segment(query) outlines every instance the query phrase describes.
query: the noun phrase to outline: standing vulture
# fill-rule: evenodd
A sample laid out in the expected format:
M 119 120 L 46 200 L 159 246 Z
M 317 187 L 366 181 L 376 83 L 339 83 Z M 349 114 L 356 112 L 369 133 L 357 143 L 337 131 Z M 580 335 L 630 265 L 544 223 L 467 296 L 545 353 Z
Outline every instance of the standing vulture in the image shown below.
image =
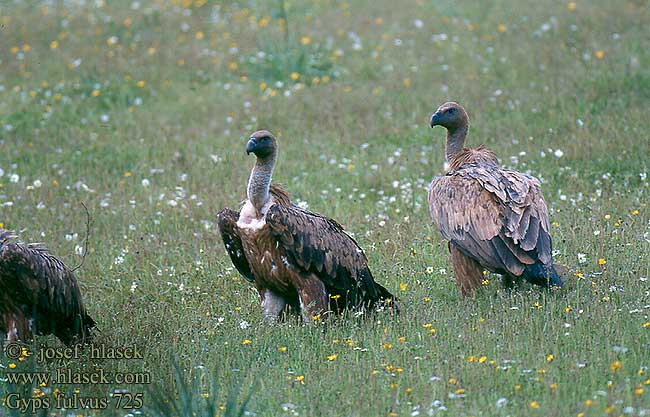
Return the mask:
M 506 283 L 512 284 L 516 278 L 522 277 L 529 282 L 545 287 L 552 286 L 562 287 L 562 282 L 552 262 L 552 244 L 550 235 L 548 208 L 542 195 L 539 181 L 531 176 L 501 168 L 494 153 L 481 146 L 474 149 L 463 148 L 469 127 L 469 118 L 463 107 L 454 102 L 446 102 L 431 117 L 431 127 L 439 125 L 447 128 L 446 157 L 451 169 L 445 176 L 435 178 L 430 184 L 428 197 L 430 213 L 434 224 L 448 242 L 457 283 L 465 296 L 481 284 L 484 269 L 503 275 Z
M 90 331 L 95 325 L 94 321 L 86 312 L 75 276 L 63 263 L 38 244 L 27 244 L 15 241 L 16 236 L 10 231 L 0 229 L 0 339 L 12 342 L 16 340 L 29 341 L 36 335 L 44 335 L 53 334 L 66 344 L 81 343 L 89 341 L 91 335 Z
M 336 221 L 303 209 L 291 203 L 288 193 L 277 184 L 270 183 L 277 156 L 277 141 L 270 132 L 263 130 L 253 133 L 247 144 L 246 152 L 256 154 L 256 163 L 251 173 L 247 189 L 247 197 L 239 213 L 226 208 L 218 212 L 218 226 L 227 251 L 234 265 L 243 276 L 254 285 L 259 293 L 264 317 L 271 321 L 277 320 L 288 305 L 293 311 L 300 311 L 306 321 L 328 311 L 340 312 L 347 307 L 372 308 L 393 297 L 385 288 L 375 282 L 368 266 L 366 256 L 353 238 L 348 235 Z

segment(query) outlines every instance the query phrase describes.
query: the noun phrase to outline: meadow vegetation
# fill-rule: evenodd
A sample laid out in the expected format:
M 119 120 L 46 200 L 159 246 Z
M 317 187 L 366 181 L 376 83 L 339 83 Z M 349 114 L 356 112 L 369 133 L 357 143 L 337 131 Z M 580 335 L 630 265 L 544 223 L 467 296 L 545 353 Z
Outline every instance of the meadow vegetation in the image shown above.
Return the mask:
M 90 314 L 97 319 L 103 343 L 143 346 L 145 360 L 108 362 L 112 370 L 148 370 L 155 384 L 150 387 L 40 387 L 49 396 L 55 389 L 103 392 L 119 389 L 145 392 L 145 409 L 130 411 L 133 415 L 164 415 L 165 399 L 199 415 L 235 413 L 250 394 L 245 413 L 261 416 L 650 416 L 650 125 L 647 118 L 650 100 L 650 11 L 645 0 L 595 0 L 570 2 L 546 0 L 432 1 L 284 1 L 130 0 L 18 1 L 0 3 L 0 226 L 20 231 L 24 240 L 44 242 L 71 267 L 79 263 L 84 244 L 86 215 L 80 202 L 87 204 L 93 222 L 85 265 L 77 272 Z M 375 279 L 399 296 L 400 315 L 383 312 L 365 319 L 351 316 L 304 326 L 297 318 L 273 327 L 263 323 L 257 294 L 233 269 L 216 230 L 215 213 L 222 207 L 238 208 L 253 160 L 244 153 L 248 135 L 259 128 L 270 129 L 280 141 L 280 155 L 274 179 L 288 186 L 294 200 L 343 223 L 366 251 Z M 509 292 L 490 274 L 473 297 L 462 299 L 455 286 L 446 244 L 430 223 L 425 190 L 432 177 L 443 173 L 445 129 L 429 129 L 429 115 L 445 100 L 458 100 L 471 114 L 469 145 L 485 144 L 497 153 L 505 166 L 538 176 L 550 209 L 556 260 L 572 268 L 564 289 L 548 292 L 526 285 Z M 127 415 L 127 410 L 79 411 L 72 415 Z M 68 411 L 51 410 L 49 416 L 67 416 Z

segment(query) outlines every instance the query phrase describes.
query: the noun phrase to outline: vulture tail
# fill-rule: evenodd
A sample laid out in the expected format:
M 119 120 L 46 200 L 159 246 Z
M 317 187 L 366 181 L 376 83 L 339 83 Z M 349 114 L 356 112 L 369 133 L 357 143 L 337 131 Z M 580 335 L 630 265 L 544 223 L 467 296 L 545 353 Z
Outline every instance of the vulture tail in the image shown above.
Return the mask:
M 537 285 L 548 288 L 553 286 L 562 287 L 563 283 L 558 273 L 553 265 L 545 265 L 539 262 L 538 263 L 526 266 L 522 277 L 531 283 Z
M 384 287 L 378 283 L 375 283 L 375 286 L 378 293 L 379 299 L 379 304 L 391 309 L 396 313 L 400 313 L 396 303 L 396 297 L 391 293 Z

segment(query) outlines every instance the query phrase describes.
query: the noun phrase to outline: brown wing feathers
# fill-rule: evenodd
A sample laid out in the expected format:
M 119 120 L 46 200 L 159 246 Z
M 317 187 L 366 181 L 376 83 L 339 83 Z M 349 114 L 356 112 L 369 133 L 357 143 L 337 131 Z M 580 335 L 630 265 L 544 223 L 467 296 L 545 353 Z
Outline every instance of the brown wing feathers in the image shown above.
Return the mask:
M 18 298 L 8 303 L 5 309 L 21 308 L 23 312 L 9 311 L 2 311 L 5 316 L 25 317 L 31 321 L 36 334 L 53 334 L 67 344 L 77 341 L 86 341 L 90 336 L 90 331 L 95 325 L 94 321 L 87 313 L 84 307 L 80 290 L 73 272 L 44 248 L 37 245 L 9 241 L 16 236 L 7 230 L 0 234 L 0 287 L 7 292 L 4 296 Z M 30 334 L 19 337 L 30 338 Z
M 224 243 L 226 250 L 229 255 L 234 266 L 243 277 L 250 282 L 254 282 L 254 277 L 244 251 L 241 239 L 238 233 L 236 224 L 239 214 L 225 207 L 217 215 L 218 227 Z
M 283 246 L 291 260 L 306 270 L 315 274 L 324 282 L 331 292 L 351 292 L 354 297 L 358 296 L 369 301 L 376 301 L 389 292 L 376 284 L 367 265 L 367 260 L 363 252 L 354 239 L 345 233 L 342 227 L 335 221 L 317 214 L 299 208 L 295 206 L 284 206 L 274 205 L 267 214 L 267 222 L 273 235 Z
M 548 213 L 539 188 L 539 183 L 533 178 L 517 172 L 505 171 L 495 165 L 468 164 L 432 182 L 430 193 L 430 208 L 432 217 L 442 234 L 465 254 L 478 260 L 485 266 L 497 272 L 507 272 L 517 276 L 522 274 L 526 266 L 539 261 L 545 264 L 551 263 L 551 241 L 548 231 Z

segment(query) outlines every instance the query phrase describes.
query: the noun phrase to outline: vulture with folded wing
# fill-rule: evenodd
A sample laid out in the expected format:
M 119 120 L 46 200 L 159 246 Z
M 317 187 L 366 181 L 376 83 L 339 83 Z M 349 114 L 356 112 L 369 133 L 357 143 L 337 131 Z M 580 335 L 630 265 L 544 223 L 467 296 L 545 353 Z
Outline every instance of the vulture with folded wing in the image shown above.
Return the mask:
M 17 236 L 10 231 L 0 229 L 0 338 L 11 342 L 16 340 L 29 341 L 36 335 L 44 335 L 53 334 L 66 344 L 81 343 L 89 341 L 95 323 L 85 310 L 77 281 L 72 271 L 43 247 L 37 244 L 27 244 L 14 240 Z
M 506 283 L 513 283 L 518 277 L 543 287 L 554 286 L 562 287 L 562 282 L 552 261 L 552 245 L 550 233 L 548 208 L 540 190 L 540 182 L 535 178 L 519 172 L 506 170 L 500 167 L 494 153 L 481 146 L 473 149 L 463 148 L 469 127 L 469 119 L 463 107 L 454 102 L 446 102 L 431 117 L 431 128 L 438 125 L 447 128 L 446 158 L 451 168 L 445 176 L 434 178 L 429 187 L 428 197 L 430 214 L 435 225 L 449 244 L 456 280 L 463 294 L 467 294 L 482 284 L 484 269 L 504 275 Z
M 227 251 L 234 265 L 241 275 L 253 284 L 259 293 L 264 317 L 272 321 L 279 319 L 287 307 L 297 312 L 306 320 L 327 312 L 340 312 L 347 308 L 371 309 L 392 301 L 392 294 L 373 279 L 365 254 L 354 239 L 335 221 L 292 204 L 288 194 L 281 186 L 270 183 L 277 156 L 277 141 L 269 131 L 258 131 L 251 136 L 247 144 L 246 153 L 256 155 L 256 162 L 249 179 L 246 199 L 239 213 L 226 208 L 218 213 L 218 226 Z

